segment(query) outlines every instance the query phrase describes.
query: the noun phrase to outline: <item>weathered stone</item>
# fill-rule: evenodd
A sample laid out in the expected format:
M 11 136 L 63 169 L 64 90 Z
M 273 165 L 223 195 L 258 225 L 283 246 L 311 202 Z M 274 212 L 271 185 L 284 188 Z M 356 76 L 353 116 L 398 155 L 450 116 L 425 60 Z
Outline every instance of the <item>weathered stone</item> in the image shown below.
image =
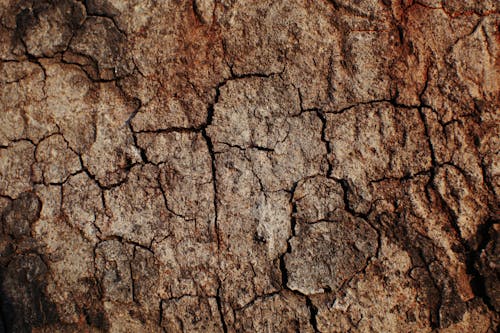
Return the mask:
M 39 332 L 463 332 L 495 333 L 499 326 L 498 246 L 500 121 L 499 6 L 495 0 L 238 1 L 70 0 L 1 0 L 0 15 L 0 331 Z
M 37 162 L 35 167 L 41 169 L 44 183 L 63 183 L 71 174 L 75 173 L 81 169 L 81 167 L 78 155 L 69 148 L 67 143 L 61 135 L 54 135 L 45 139 L 38 144 L 35 155 Z
M 215 215 L 211 159 L 207 144 L 202 135 L 197 133 L 181 133 L 174 132 L 157 134 L 151 133 L 138 134 L 138 145 L 144 149 L 148 160 L 159 166 L 159 180 L 164 193 L 167 206 L 174 214 L 181 216 L 187 220 L 194 220 L 202 229 L 194 232 L 203 234 L 207 240 L 215 236 L 213 230 Z
M 235 319 L 235 330 L 245 332 L 256 331 L 291 332 L 314 332 L 314 329 L 310 322 L 310 310 L 302 299 L 289 291 L 284 291 L 280 293 L 261 297 L 236 312 Z
M 85 55 L 89 57 L 97 63 L 99 76 L 100 79 L 108 80 L 123 76 L 127 74 L 132 70 L 133 63 L 129 61 L 124 51 L 126 39 L 123 33 L 114 24 L 112 19 L 105 17 L 90 17 L 85 22 L 80 30 L 76 33 L 71 42 L 71 50 L 77 53 Z
M 346 215 L 335 221 L 327 222 L 318 222 L 311 225 L 301 225 L 296 235 L 290 240 L 291 252 L 286 254 L 284 259 L 288 276 L 287 287 L 307 295 L 320 293 L 331 290 L 336 291 L 347 281 L 366 267 L 370 258 L 375 256 L 378 243 L 376 231 L 365 221 Z
M 145 246 L 149 246 L 156 237 L 160 237 L 169 234 L 168 223 L 177 222 L 176 217 L 166 209 L 165 203 L 160 186 L 157 179 L 158 168 L 152 165 L 147 165 L 143 166 L 136 166 L 131 169 L 127 179 L 128 181 L 121 185 L 104 192 L 105 212 L 106 217 L 98 222 L 97 224 L 103 236 L 117 236 L 125 238 L 127 240 L 136 242 Z
M 0 127 L 0 145 L 5 146 L 9 145 L 9 140 L 18 140 L 27 136 L 31 138 L 34 134 L 34 128 L 30 126 L 30 119 L 28 111 L 30 104 L 37 104 L 44 96 L 43 88 L 45 84 L 45 75 L 42 67 L 36 64 L 25 61 L 26 62 L 4 62 L 0 63 L 0 77 L 1 82 L 0 87 L 2 102 L 0 106 L 0 120 L 2 124 Z
M 112 240 L 110 241 L 105 241 L 99 244 L 96 249 L 96 269 L 98 276 L 98 278 L 103 288 L 103 293 L 104 299 L 119 302 L 128 303 L 132 302 L 133 297 L 132 282 L 131 267 L 129 263 L 130 259 L 129 254 L 127 250 L 127 246 L 122 244 L 116 240 Z
M 23 141 L 14 142 L 11 146 L 0 148 L 0 195 L 15 197 L 19 196 L 22 192 L 29 191 L 32 185 L 31 182 L 31 168 L 34 163 L 34 151 L 35 147 L 28 141 Z
M 43 88 L 44 94 L 41 101 L 30 101 L 24 106 L 28 125 L 28 137 L 33 141 L 37 142 L 49 135 L 58 132 L 62 134 L 68 143 L 70 148 L 79 153 L 87 150 L 95 140 L 96 134 L 95 124 L 96 120 L 95 109 L 93 105 L 96 101 L 95 87 L 82 70 L 78 66 L 65 64 L 51 60 L 42 59 L 40 63 L 46 77 Z M 47 91 L 53 92 L 47 95 Z
M 370 183 L 389 178 L 401 178 L 413 176 L 431 169 L 431 153 L 425 132 L 425 127 L 417 109 L 399 109 L 387 102 L 364 104 L 350 108 L 339 114 L 327 114 L 326 139 L 330 142 L 331 152 L 328 154 L 332 168 L 331 175 L 337 179 L 347 181 L 357 196 L 353 201 L 355 211 L 366 212 L 371 198 Z
M 299 182 L 293 194 L 293 202 L 296 208 L 294 215 L 298 221 L 302 222 L 313 223 L 325 220 L 333 220 L 335 221 L 344 216 L 344 192 L 340 184 L 329 178 L 322 176 L 313 176 L 315 177 L 305 179 Z
M 62 191 L 60 185 L 52 185 L 48 186 L 40 185 L 36 187 L 36 193 L 44 204 L 40 213 L 40 217 L 33 226 L 33 237 L 38 245 L 38 251 L 43 252 L 49 269 L 54 278 L 48 280 L 46 288 L 48 295 L 56 307 L 60 322 L 69 324 L 74 323 L 84 316 L 88 317 L 91 326 L 101 326 L 98 322 L 99 314 L 102 310 L 97 283 L 94 278 L 94 245 L 83 236 L 79 229 L 73 227 L 66 219 L 61 210 Z
M 317 321 L 319 331 L 331 332 L 355 330 L 364 331 L 376 331 L 386 328 L 393 333 L 401 330 L 431 332 L 429 319 L 431 309 L 427 306 L 430 302 L 421 296 L 417 283 L 410 275 L 412 270 L 412 262 L 410 256 L 392 243 L 389 239 L 384 237 L 381 241 L 380 256 L 369 263 L 365 270 L 348 281 L 344 292 L 337 298 L 319 295 L 313 299 L 313 303 L 318 307 Z
M 220 332 L 223 328 L 216 299 L 212 297 L 208 298 L 189 296 L 184 296 L 177 299 L 166 300 L 162 305 L 163 314 L 161 322 L 161 326 L 169 332 Z
M 82 232 L 90 239 L 96 241 L 99 234 L 96 224 L 99 220 L 104 218 L 104 206 L 102 190 L 98 186 L 98 185 L 83 172 L 69 178 L 62 186 L 62 212 L 65 216 L 68 223 Z
M 30 234 L 31 226 L 39 217 L 42 203 L 39 198 L 35 194 L 28 192 L 22 194 L 16 199 L 11 202 L 3 211 L 2 216 L 3 232 L 16 238 L 27 236 Z
M 83 5 L 76 1 L 25 1 L 21 6 L 22 10 L 16 15 L 16 31 L 18 36 L 26 47 L 26 51 L 31 55 L 35 57 L 52 57 L 57 53 L 66 50 L 73 35 L 73 31 L 81 25 L 85 19 L 85 10 Z

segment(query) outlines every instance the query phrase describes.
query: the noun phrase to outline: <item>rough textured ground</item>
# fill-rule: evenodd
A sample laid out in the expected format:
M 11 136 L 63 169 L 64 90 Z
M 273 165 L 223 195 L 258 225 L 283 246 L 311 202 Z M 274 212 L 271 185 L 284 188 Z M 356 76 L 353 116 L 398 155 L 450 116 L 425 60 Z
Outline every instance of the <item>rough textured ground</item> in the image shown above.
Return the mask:
M 496 0 L 319 0 L 267 1 L 205 0 L 183 1 L 127 0 L 0 0 L 0 264 L 1 332 L 496 332 L 500 303 L 499 197 L 500 193 L 500 6 Z

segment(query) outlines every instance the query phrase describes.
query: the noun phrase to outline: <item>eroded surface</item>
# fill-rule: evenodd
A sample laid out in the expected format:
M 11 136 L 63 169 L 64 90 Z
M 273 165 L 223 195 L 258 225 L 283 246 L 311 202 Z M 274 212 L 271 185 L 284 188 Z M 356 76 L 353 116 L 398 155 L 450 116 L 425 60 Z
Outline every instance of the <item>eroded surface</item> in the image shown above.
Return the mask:
M 113 0 L 63 1 L 3 0 L 0 9 L 0 300 L 0 331 L 39 332 L 497 332 L 500 306 L 498 226 L 500 179 L 499 163 L 499 9 L 496 1 L 405 0 L 333 1 L 117 1 Z

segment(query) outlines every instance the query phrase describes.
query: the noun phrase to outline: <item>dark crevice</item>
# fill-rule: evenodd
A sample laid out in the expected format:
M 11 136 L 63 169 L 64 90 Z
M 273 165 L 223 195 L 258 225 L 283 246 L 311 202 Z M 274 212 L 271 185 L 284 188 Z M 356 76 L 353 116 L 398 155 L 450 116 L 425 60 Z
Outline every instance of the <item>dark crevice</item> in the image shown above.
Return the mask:
M 159 311 L 158 326 L 162 327 L 163 315 L 163 302 L 165 302 L 161 299 L 160 298 L 159 307 Z
M 406 174 L 401 177 L 384 177 L 370 181 L 370 183 L 379 183 L 387 181 L 392 181 L 405 182 L 413 179 L 420 176 L 429 175 L 433 172 L 433 168 L 427 170 L 423 170 L 413 174 Z
M 310 316 L 309 321 L 315 333 L 316 332 L 320 332 L 319 328 L 318 330 L 317 318 L 318 310 L 316 306 L 314 306 L 314 305 L 309 297 L 306 297 L 306 304 L 309 310 L 310 314 Z
M 323 111 L 317 109 L 316 113 L 318 117 L 321 121 L 322 122 L 321 135 L 321 140 L 325 145 L 325 146 L 327 153 L 326 157 L 326 161 L 328 165 L 327 174 L 326 172 L 327 177 L 331 177 L 332 176 L 333 168 L 331 163 L 329 159 L 329 157 L 332 151 L 331 144 L 331 143 L 326 137 L 327 120 L 325 115 Z
M 141 100 L 138 98 L 136 97 L 132 100 L 136 105 L 133 112 L 131 113 L 129 117 L 126 121 L 125 124 L 129 126 L 131 131 L 134 132 L 132 126 L 131 127 L 131 122 L 140 110 L 143 105 Z M 123 93 L 123 90 L 121 86 L 117 84 L 117 88 Z
M 134 246 L 132 253 L 132 260 L 129 260 L 129 267 L 131 283 L 131 290 L 132 300 L 135 304 L 139 304 L 138 300 L 136 298 L 136 292 L 134 276 L 133 269 L 133 263 L 131 262 L 135 259 L 136 251 L 136 247 Z
M 143 163 L 150 163 L 147 157 L 146 150 L 141 147 L 140 149 L 139 147 L 141 159 Z
M 300 88 L 296 87 L 292 82 L 292 86 L 297 89 L 297 92 L 299 100 L 299 104 L 301 112 L 301 113 L 304 112 L 304 107 L 303 98 Z
M 349 198 L 348 199 L 350 189 L 349 188 L 348 181 L 344 179 L 339 179 L 338 181 L 340 184 L 343 190 L 343 194 L 344 210 L 352 214 L 352 215 L 356 215 L 357 214 L 354 210 L 350 205 Z
M 260 146 L 253 144 L 248 148 L 255 149 L 261 151 L 270 152 L 274 152 L 274 149 L 266 147 Z
M 168 203 L 167 194 L 161 183 L 160 179 L 160 175 L 158 172 L 157 181 L 158 185 L 158 189 L 160 190 L 164 203 L 166 210 L 175 216 L 181 218 L 187 222 L 190 221 L 196 221 L 196 219 L 190 218 L 176 212 L 172 209 L 170 207 Z
M 213 189 L 213 193 L 214 197 L 213 201 L 214 209 L 214 229 L 216 234 L 217 242 L 217 247 L 220 248 L 221 244 L 220 232 L 218 224 L 218 206 L 217 183 L 216 160 L 215 155 L 215 151 L 213 143 L 211 138 L 206 131 L 207 127 L 211 125 L 213 120 L 214 114 L 214 108 L 216 103 L 217 105 L 220 95 L 220 87 L 228 81 L 223 81 L 225 82 L 219 84 L 215 89 L 215 93 L 214 102 L 208 105 L 207 110 L 207 117 L 206 122 L 201 129 L 201 133 L 206 142 L 211 161 L 211 170 Z
M 266 299 L 271 298 L 277 295 L 280 295 L 280 291 L 276 291 L 270 293 L 257 295 L 251 300 L 245 304 L 244 305 L 231 309 L 234 311 L 232 312 L 237 311 L 239 312 L 248 308 L 255 304 L 258 300 L 262 300 Z
M 279 260 L 279 264 L 281 273 L 282 285 L 283 288 L 288 289 L 287 285 L 288 283 L 288 273 L 285 262 L 284 257 L 287 253 L 291 253 L 291 246 L 288 241 L 287 247 L 287 251 L 280 256 Z
M 219 248 L 221 244 L 220 233 L 218 223 L 218 210 L 217 187 L 216 163 L 214 148 L 212 141 L 210 137 L 207 133 L 205 129 L 203 129 L 202 134 L 207 144 L 208 149 L 211 159 L 211 168 L 213 188 L 214 196 L 214 201 L 213 199 L 215 217 L 214 218 L 214 228 L 216 233 L 217 241 L 217 245 Z
M 287 249 L 284 253 L 280 255 L 279 260 L 279 265 L 281 273 L 282 287 L 285 289 L 292 290 L 287 287 L 288 281 L 288 272 L 286 267 L 285 258 L 284 258 L 286 254 L 290 254 L 292 252 L 292 248 L 290 242 L 291 238 L 296 237 L 296 226 L 297 220 L 296 222 L 297 207 L 294 201 L 294 196 L 296 188 L 297 188 L 298 182 L 295 182 L 292 187 L 290 191 L 290 197 L 289 201 L 292 208 L 290 218 L 290 222 L 291 234 L 287 241 Z M 291 290 L 295 293 L 297 291 Z
M 194 13 L 196 18 L 199 22 L 204 23 L 203 15 L 201 10 L 198 6 L 195 0 L 192 0 L 192 9 Z
M 284 73 L 285 68 L 280 72 L 260 73 L 259 72 L 249 73 L 238 74 L 234 72 L 233 67 L 234 66 L 229 66 L 230 72 L 231 77 L 227 81 L 232 80 L 250 78 L 254 77 L 265 78 L 270 78 L 276 75 L 280 76 Z
M 118 235 L 109 235 L 100 239 L 97 245 L 98 245 L 103 242 L 108 241 L 114 240 L 119 242 L 123 245 L 124 244 L 128 244 L 134 247 L 138 247 L 144 250 L 149 252 L 154 255 L 154 254 L 153 250 L 148 246 L 150 245 L 145 245 L 141 243 L 128 239 Z
M 139 98 L 134 98 L 134 100 L 137 104 L 136 108 L 134 110 L 129 117 L 126 122 L 126 124 L 131 132 L 134 146 L 139 150 L 142 162 L 142 163 L 146 164 L 149 163 L 146 152 L 144 148 L 139 146 L 137 140 L 137 134 L 133 129 L 132 123 L 131 122 L 140 110 L 142 106 L 142 102 Z
M 496 312 L 489 295 L 488 295 L 486 287 L 485 279 L 478 268 L 481 260 L 481 255 L 491 240 L 491 236 L 490 232 L 495 224 L 500 222 L 491 219 L 479 226 L 476 236 L 478 243 L 477 249 L 468 248 L 466 254 L 466 264 L 467 272 L 471 277 L 470 285 L 475 296 L 481 299 L 490 311 Z
M 431 139 L 428 123 L 422 107 L 418 107 L 418 112 L 421 120 L 424 127 L 424 131 L 429 149 L 431 154 L 431 159 L 433 168 L 434 168 L 440 164 L 437 161 L 435 150 L 433 145 Z
M 222 326 L 223 332 L 226 333 L 228 332 L 227 326 L 223 312 L 222 302 L 220 294 L 220 290 L 221 288 L 219 285 L 219 288 L 217 290 L 216 300 L 217 306 L 219 313 L 220 319 Z
M 202 126 L 196 127 L 180 127 L 174 126 L 166 128 L 159 128 L 152 130 L 140 130 L 134 131 L 135 134 L 150 133 L 157 134 L 166 133 L 164 134 L 173 133 L 199 133 L 208 125 L 204 124 Z
M 403 104 L 396 102 L 397 94 L 396 95 L 390 99 L 380 99 L 362 102 L 359 102 L 334 111 L 324 111 L 324 113 L 329 114 L 341 114 L 348 111 L 360 106 L 367 105 L 371 105 L 381 103 L 386 103 L 390 104 L 394 107 L 396 108 L 409 109 L 414 109 L 419 107 L 422 105 L 411 105 Z
M 128 180 L 129 171 L 135 166 L 140 165 L 140 163 L 133 163 L 128 165 L 124 168 L 122 169 L 126 171 L 125 177 L 124 175 L 123 179 L 122 179 L 115 183 L 108 185 L 104 185 L 99 181 L 95 175 L 91 173 L 87 167 L 86 167 L 80 154 L 78 154 L 81 166 L 81 171 L 76 172 L 79 173 L 83 171 L 89 178 L 93 180 L 96 185 L 102 190 L 100 191 L 109 190 L 118 187 L 126 183 Z
M 297 188 L 298 182 L 295 182 L 291 190 L 291 193 L 290 202 L 292 206 L 292 210 L 290 219 L 291 225 L 291 233 L 292 237 L 295 237 L 296 235 L 296 222 L 297 206 L 295 202 L 293 201 L 296 188 Z

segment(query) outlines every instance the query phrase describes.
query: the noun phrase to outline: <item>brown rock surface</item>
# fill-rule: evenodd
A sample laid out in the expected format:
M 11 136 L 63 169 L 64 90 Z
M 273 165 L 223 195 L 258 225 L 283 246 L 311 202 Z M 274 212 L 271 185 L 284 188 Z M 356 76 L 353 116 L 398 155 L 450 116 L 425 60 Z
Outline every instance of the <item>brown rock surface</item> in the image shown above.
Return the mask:
M 266 1 L 210 0 L 177 1 L 129 0 L 0 0 L 0 332 L 498 332 L 500 304 L 499 201 L 500 189 L 500 7 L 496 0 L 318 0 Z

